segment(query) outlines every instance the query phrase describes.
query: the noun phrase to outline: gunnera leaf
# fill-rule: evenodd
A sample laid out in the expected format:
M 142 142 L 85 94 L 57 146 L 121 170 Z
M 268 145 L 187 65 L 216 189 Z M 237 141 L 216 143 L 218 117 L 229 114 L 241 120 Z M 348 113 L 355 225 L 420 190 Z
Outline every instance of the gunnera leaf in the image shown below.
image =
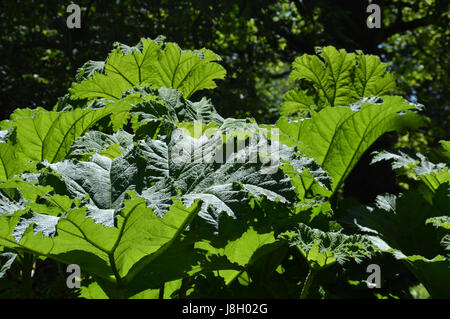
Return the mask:
M 372 257 L 377 251 L 377 250 L 367 236 L 357 235 L 346 235 L 339 232 L 324 232 L 318 229 L 311 228 L 301 222 L 294 230 L 282 234 L 281 237 L 287 239 L 290 245 L 297 247 L 310 265 L 311 269 L 319 269 L 327 267 L 335 263 L 343 264 L 351 259 L 357 263 L 361 263 L 363 259 Z
M 309 111 L 317 111 L 327 106 L 344 106 L 349 105 L 365 97 L 380 96 L 389 93 L 396 87 L 393 75 L 387 71 L 387 63 L 381 63 L 379 56 L 365 55 L 360 51 L 356 53 L 347 53 L 344 49 L 338 50 L 330 45 L 321 49 L 318 55 L 303 55 L 294 61 L 290 79 L 292 81 L 304 80 L 312 85 L 312 89 L 302 90 L 297 88 L 287 92 L 284 97 L 281 114 L 286 116 L 295 115 L 301 118 Z
M 40 179 L 51 184 L 49 174 L 63 182 L 68 193 L 61 194 L 84 199 L 88 194 L 90 211 L 95 214 L 92 208 L 96 207 L 102 215 L 97 220 L 103 220 L 111 208 L 116 211 L 121 208 L 126 190 L 133 190 L 146 199 L 148 204 L 158 215 L 163 216 L 172 202 L 173 195 L 181 199 L 189 207 L 195 199 L 203 199 L 199 216 L 217 227 L 220 213 L 225 213 L 235 218 L 245 213 L 250 193 L 257 198 L 263 196 L 272 201 L 292 203 L 295 195 L 290 179 L 280 167 L 283 161 L 291 162 L 297 170 L 317 167 L 313 161 L 303 161 L 294 146 L 290 148 L 280 143 L 268 140 L 265 135 L 252 130 L 239 137 L 233 129 L 227 136 L 228 130 L 217 129 L 216 134 L 195 138 L 178 128 L 169 136 L 161 136 L 157 139 L 148 138 L 128 147 L 121 155 L 113 160 L 95 153 L 89 161 L 66 160 L 58 163 L 42 163 L 52 171 L 43 174 Z
M 206 49 L 196 50 L 181 50 L 176 43 L 168 43 L 142 38 L 137 46 L 131 47 L 117 43 L 105 62 L 88 62 L 78 71 L 77 78 L 79 82 L 74 84 L 70 91 L 72 99 L 91 99 L 103 98 L 113 101 L 119 100 L 125 91 L 138 87 L 151 85 L 156 88 L 162 87 L 173 88 L 182 93 L 186 99 L 199 90 L 216 88 L 215 80 L 225 78 L 226 70 L 217 63 L 221 58 L 211 51 Z
M 333 180 L 333 191 L 339 188 L 365 151 L 382 135 L 387 132 L 398 131 L 408 128 L 416 128 L 422 125 L 422 121 L 415 111 L 419 110 L 417 106 L 397 96 L 384 96 L 377 102 L 370 100 L 361 101 L 357 108 L 353 108 L 340 106 L 332 108 L 326 108 L 316 113 L 312 113 L 310 118 L 297 121 L 290 121 L 284 116 L 275 124 L 280 131 L 280 141 L 290 146 L 296 145 L 307 156 L 315 159 L 318 164 L 327 172 Z

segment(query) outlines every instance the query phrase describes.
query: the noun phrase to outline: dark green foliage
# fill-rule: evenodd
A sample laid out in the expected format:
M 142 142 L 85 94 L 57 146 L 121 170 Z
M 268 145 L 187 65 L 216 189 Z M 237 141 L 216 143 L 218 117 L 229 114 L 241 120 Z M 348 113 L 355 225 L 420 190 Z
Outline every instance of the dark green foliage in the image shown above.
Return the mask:
M 446 164 L 433 164 L 420 154 L 420 164 L 411 157 L 382 152 L 373 161 L 394 159 L 394 169 L 404 168 L 408 178 L 418 178 L 403 194 L 378 196 L 373 208 L 341 197 L 342 187 L 363 154 L 385 133 L 412 130 L 423 125 L 422 107 L 397 96 L 385 95 L 393 85 L 393 78 L 376 57 L 350 53 L 329 46 L 322 50 L 326 66 L 315 56 L 303 56 L 293 64 L 295 77 L 308 79 L 308 74 L 319 74 L 321 79 L 310 88 L 286 94 L 293 102 L 311 93 L 314 101 L 294 118 L 282 117 L 275 125 L 259 124 L 253 119 L 222 118 L 208 98 L 195 98 L 201 92 L 215 87 L 226 74 L 218 56 L 207 49 L 196 51 L 182 50 L 174 43 L 144 38 L 133 48 L 117 42 L 105 62 L 87 63 L 80 69 L 70 91 L 51 112 L 43 109 L 18 109 L 0 127 L 0 292 L 3 297 L 159 298 L 255 298 L 351 298 L 357 295 L 374 298 L 392 297 L 411 298 L 424 289 L 433 297 L 447 297 L 449 229 L 449 173 Z M 370 290 L 366 284 L 366 266 L 375 263 L 386 273 L 381 291 Z M 76 263 L 81 269 L 81 288 L 69 292 L 63 283 L 65 266 Z M 333 65 L 346 62 L 350 68 L 334 69 Z M 372 70 L 376 76 L 364 77 L 364 70 Z M 48 278 L 43 275 L 44 268 L 52 269 Z M 439 156 L 446 158 L 446 142 Z

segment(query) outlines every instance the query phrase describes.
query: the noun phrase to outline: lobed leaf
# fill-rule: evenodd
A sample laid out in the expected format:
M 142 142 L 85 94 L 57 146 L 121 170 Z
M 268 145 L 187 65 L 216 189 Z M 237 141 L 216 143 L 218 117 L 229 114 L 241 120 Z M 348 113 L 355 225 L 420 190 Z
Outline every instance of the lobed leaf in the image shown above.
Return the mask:
M 301 223 L 292 231 L 283 233 L 281 237 L 287 239 L 291 246 L 296 246 L 305 258 L 312 269 L 321 269 L 328 267 L 337 262 L 342 265 L 350 260 L 360 263 L 363 259 L 372 257 L 377 251 L 368 238 L 360 235 L 347 235 L 337 232 L 324 232 L 318 229 L 314 229 L 302 223 Z
M 400 97 L 385 96 L 379 104 L 371 100 L 361 101 L 357 108 L 341 107 L 327 108 L 317 113 L 313 113 L 311 118 L 300 121 L 289 122 L 287 118 L 283 117 L 276 123 L 276 127 L 280 129 L 280 141 L 290 146 L 295 145 L 309 157 L 314 158 L 321 167 L 328 172 L 333 181 L 332 187 L 334 191 L 341 185 L 366 150 L 382 135 L 387 132 L 402 130 L 406 128 L 415 128 L 421 125 L 421 118 L 410 110 L 417 110 L 415 105 L 407 102 Z M 398 114 L 405 111 L 407 114 Z
M 221 59 L 211 51 L 204 49 L 196 51 L 183 51 L 174 43 L 163 43 L 149 39 L 142 38 L 137 46 L 132 48 L 116 43 L 116 48 L 111 52 L 105 62 L 90 62 L 82 67 L 78 74 L 79 83 L 75 83 L 70 90 L 72 99 L 90 99 L 103 98 L 114 101 L 120 100 L 124 92 L 133 88 L 151 85 L 156 88 L 164 87 L 173 88 L 181 92 L 187 99 L 197 90 L 216 88 L 215 79 L 224 79 L 226 72 L 223 67 L 216 63 Z
M 330 45 L 321 49 L 318 55 L 303 55 L 295 60 L 293 64 L 293 70 L 290 76 L 291 81 L 305 80 L 312 85 L 312 90 L 304 90 L 294 89 L 286 93 L 283 99 L 281 114 L 286 116 L 296 114 L 302 117 L 309 111 L 319 110 L 327 106 L 342 106 L 349 105 L 365 97 L 380 96 L 391 92 L 395 87 L 395 81 L 392 75 L 387 70 L 387 64 L 381 63 L 378 56 L 366 55 L 359 51 L 355 54 L 349 53 L 342 49 L 338 50 Z

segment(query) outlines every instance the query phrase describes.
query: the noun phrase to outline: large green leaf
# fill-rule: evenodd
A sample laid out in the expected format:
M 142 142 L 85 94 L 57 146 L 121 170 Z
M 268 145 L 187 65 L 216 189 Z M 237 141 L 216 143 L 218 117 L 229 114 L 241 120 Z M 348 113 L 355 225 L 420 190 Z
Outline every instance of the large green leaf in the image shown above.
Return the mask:
M 422 282 L 432 297 L 438 299 L 446 299 L 450 298 L 450 294 L 448 288 L 450 285 L 450 259 L 442 256 L 437 256 L 432 259 L 427 259 L 422 256 L 413 255 L 402 259 L 404 262 L 420 282 Z
M 278 143 L 270 143 L 264 135 L 253 132 L 247 134 L 252 135 L 253 143 L 244 138 L 235 140 L 232 134 L 225 140 L 222 130 L 218 130 L 216 134 L 208 138 L 205 134 L 198 139 L 190 136 L 181 131 L 175 131 L 170 142 L 166 144 L 155 140 L 147 140 L 140 145 L 148 152 L 147 158 L 152 160 L 148 166 L 156 183 L 151 189 L 143 192 L 143 196 L 148 199 L 150 206 L 156 197 L 161 199 L 161 190 L 171 190 L 170 185 L 176 185 L 176 190 L 187 204 L 197 198 L 201 198 L 203 202 L 200 216 L 210 223 L 217 226 L 219 215 L 223 212 L 235 218 L 246 213 L 246 204 L 249 200 L 249 193 L 258 198 L 265 195 L 270 201 L 277 201 L 288 203 L 292 201 L 294 193 L 289 179 L 280 168 L 280 160 L 293 160 L 299 157 L 293 148 L 288 148 Z M 296 169 L 300 170 L 313 165 L 313 163 L 297 161 Z M 152 195 L 157 191 L 157 196 Z
M 34 214 L 32 223 L 28 223 L 21 236 L 14 236 L 14 232 L 27 217 L 24 213 L 5 214 L 0 217 L 0 244 L 7 247 L 26 250 L 35 254 L 49 257 L 65 263 L 75 263 L 90 274 L 96 275 L 119 285 L 125 281 L 131 280 L 145 264 L 141 264 L 129 274 L 129 270 L 144 257 L 152 256 L 145 263 L 149 262 L 171 246 L 198 213 L 199 207 L 199 201 L 194 202 L 191 207 L 186 208 L 176 199 L 163 218 L 158 217 L 151 209 L 146 207 L 145 200 L 130 193 L 131 197 L 124 202 L 124 207 L 116 218 L 115 227 L 107 227 L 87 217 L 85 209 L 69 209 L 60 217 L 41 214 Z M 38 227 L 50 217 L 54 218 L 53 225 L 54 230 L 51 234 L 45 229 Z
M 12 142 L 6 142 L 4 143 L 0 143 L 0 181 L 4 181 L 10 178 L 19 171 L 20 165 L 21 163 L 18 162 L 16 155 L 16 149 Z
M 439 227 L 450 230 L 450 216 L 439 216 L 437 217 L 433 217 L 426 220 L 426 223 L 429 223 L 436 227 Z
M 43 183 L 54 185 L 53 174 L 57 174 L 58 178 L 64 182 L 65 187 L 61 194 L 80 199 L 89 198 L 87 205 L 88 215 L 98 222 L 111 227 L 114 223 L 114 218 L 118 211 L 122 206 L 125 196 L 126 190 L 137 190 L 141 192 L 145 184 L 144 177 L 144 166 L 145 162 L 140 158 L 140 154 L 136 148 L 130 147 L 117 158 L 111 159 L 105 156 L 94 154 L 89 161 L 79 161 L 67 160 L 53 164 L 47 163 L 43 163 L 52 171 L 43 173 L 40 177 Z
M 159 52 L 158 61 L 153 65 L 154 70 L 149 79 L 149 82 L 157 87 L 170 87 L 179 90 L 187 98 L 197 91 L 204 89 L 211 89 L 216 87 L 214 79 L 223 79 L 226 73 L 225 69 L 215 62 L 220 61 L 220 57 L 211 51 L 206 49 L 191 51 L 190 50 L 184 51 L 179 48 L 177 44 L 173 43 L 166 43 L 163 51 Z
M 246 213 L 246 204 L 250 200 L 249 193 L 258 198 L 263 196 L 272 201 L 291 203 L 296 196 L 289 177 L 281 170 L 282 162 L 289 161 L 293 171 L 300 175 L 304 171 L 314 172 L 321 168 L 310 159 L 296 153 L 295 148 L 289 148 L 278 142 L 268 140 L 265 135 L 256 131 L 235 131 L 231 122 L 227 121 L 221 128 L 211 128 L 208 134 L 202 135 L 198 138 L 190 136 L 189 130 L 176 129 L 170 136 L 162 136 L 158 139 L 146 139 L 129 146 L 121 155 L 113 159 L 97 154 L 87 161 L 67 160 L 53 164 L 43 163 L 54 173 L 41 173 L 40 182 L 55 187 L 60 194 L 83 199 L 89 194 L 88 211 L 90 216 L 99 217 L 98 221 L 110 226 L 115 213 L 121 207 L 126 190 L 136 190 L 138 194 L 146 199 L 148 204 L 158 215 L 163 216 L 172 202 L 172 197 L 176 196 L 183 199 L 184 203 L 189 206 L 195 199 L 200 198 L 203 202 L 199 215 L 207 221 L 217 227 L 220 213 L 225 213 L 234 218 Z M 324 173 L 310 177 L 318 181 L 328 178 Z M 62 181 L 65 187 L 60 187 L 57 180 Z
M 115 132 L 121 129 L 131 120 L 132 128 L 139 137 L 156 135 L 158 132 L 158 127 L 166 122 L 173 124 L 188 121 L 200 121 L 206 124 L 213 122 L 220 126 L 224 120 L 217 112 L 210 100 L 204 97 L 199 102 L 193 102 L 184 98 L 181 92 L 171 88 L 160 87 L 157 91 L 150 87 L 146 86 L 144 87 L 136 87 L 125 92 L 122 98 L 116 101 L 111 101 L 103 103 L 105 107 L 114 110 L 111 115 L 110 124 Z
M 56 162 L 64 158 L 69 152 L 72 144 L 76 138 L 82 135 L 100 120 L 108 116 L 114 112 L 114 107 L 109 108 L 93 109 L 76 109 L 71 111 L 63 112 L 46 111 L 40 108 L 33 110 L 28 109 L 16 110 L 11 117 L 10 124 L 14 130 L 13 137 L 6 143 L 0 143 L 1 154 L 0 157 L 0 180 L 4 180 L 8 179 L 24 170 L 24 164 L 29 161 L 43 161 Z
M 419 116 L 410 111 L 417 110 L 417 106 L 406 101 L 400 97 L 390 96 L 381 97 L 381 102 L 371 99 L 363 101 L 350 107 L 342 107 L 326 108 L 317 113 L 313 112 L 311 118 L 291 122 L 284 116 L 275 124 L 280 130 L 280 140 L 288 145 L 295 145 L 309 157 L 314 158 L 321 167 L 326 170 L 333 180 L 333 190 L 337 189 L 343 182 L 366 150 L 382 135 L 386 132 L 417 128 L 422 122 Z
M 319 55 L 322 59 L 315 55 L 303 55 L 295 60 L 293 64 L 293 70 L 290 76 L 291 81 L 305 80 L 312 84 L 313 90 L 306 90 L 294 89 L 286 93 L 281 111 L 281 115 L 290 115 L 297 114 L 301 117 L 309 110 L 317 110 L 327 106 L 345 106 L 355 102 L 362 98 L 387 94 L 395 88 L 395 81 L 392 75 L 386 71 L 387 64 L 381 63 L 379 57 L 371 55 L 365 55 L 360 52 L 356 54 L 348 53 L 344 49 L 338 50 L 331 46 L 320 49 Z
M 220 269 L 219 274 L 228 286 L 232 281 L 236 279 L 251 265 L 256 262 L 258 258 L 257 251 L 275 242 L 276 240 L 273 232 L 261 233 L 250 227 L 249 227 L 247 231 L 242 234 L 239 238 L 228 241 L 224 247 L 215 247 L 214 244 L 208 241 L 201 241 L 196 243 L 194 247 L 199 248 L 220 256 L 226 256 L 231 263 L 237 264 L 240 267 L 236 269 Z
M 17 254 L 16 253 L 8 252 L 2 252 L 4 253 L 0 253 L 0 279 L 4 277 L 5 277 L 6 273 L 11 267 L 15 260 L 17 256 Z
M 111 100 L 116 100 L 120 99 L 125 91 L 139 85 L 146 83 L 152 72 L 151 64 L 157 59 L 158 52 L 161 45 L 149 39 L 142 39 L 140 48 L 137 46 L 132 49 L 125 52 L 119 47 L 115 48 L 109 55 L 107 59 L 104 63 L 91 61 L 84 65 L 82 69 L 78 72 L 80 80 L 80 74 L 84 75 L 81 82 L 77 83 L 70 89 L 71 97 L 75 99 L 86 99 L 105 98 Z
M 151 85 L 156 88 L 165 87 L 177 89 L 187 98 L 197 91 L 204 89 L 211 89 L 216 87 L 214 80 L 224 78 L 226 73 L 223 67 L 217 63 L 221 58 L 209 50 L 205 49 L 193 51 L 180 49 L 176 43 L 164 43 L 143 38 L 137 46 L 131 48 L 120 44 L 111 52 L 104 63 L 91 61 L 80 70 L 78 78 L 82 81 L 73 85 L 70 91 L 72 99 L 86 99 L 104 98 L 115 101 L 121 99 L 124 92 L 135 87 Z

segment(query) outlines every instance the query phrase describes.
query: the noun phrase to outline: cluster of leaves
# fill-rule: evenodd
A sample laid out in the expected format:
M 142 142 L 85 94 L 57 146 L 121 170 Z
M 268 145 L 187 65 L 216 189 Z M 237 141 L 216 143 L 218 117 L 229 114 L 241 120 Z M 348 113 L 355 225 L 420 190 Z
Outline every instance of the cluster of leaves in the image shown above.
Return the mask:
M 430 162 L 421 154 L 417 154 L 421 161 L 415 160 L 404 153 L 394 154 L 387 152 L 380 152 L 374 157 L 373 162 L 384 160 L 392 160 L 392 168 L 397 169 L 405 168 L 412 171 L 412 177 L 415 182 L 410 185 L 408 190 L 398 196 L 390 194 L 378 196 L 374 207 L 355 207 L 350 210 L 349 215 L 343 218 L 343 222 L 352 225 L 362 233 L 370 235 L 373 241 L 380 250 L 390 253 L 397 259 L 402 261 L 414 275 L 426 288 L 432 297 L 439 298 L 449 298 L 450 258 L 448 242 L 450 234 L 449 214 L 450 200 L 450 174 L 448 166 L 444 163 L 434 164 Z M 446 163 L 450 162 L 450 157 L 446 156 Z
M 222 118 L 208 99 L 188 100 L 196 91 L 214 88 L 225 72 L 217 55 L 206 49 L 191 51 L 158 39 L 143 39 L 134 47 L 118 43 L 105 61 L 90 61 L 80 68 L 72 87 L 51 111 L 23 109 L 15 110 L 10 119 L 0 123 L 0 290 L 2 297 L 33 297 L 38 293 L 34 279 L 45 261 L 59 266 L 77 264 L 82 269 L 81 286 L 75 294 L 83 298 L 194 298 L 199 297 L 346 298 L 353 293 L 373 297 L 373 291 L 359 285 L 367 276 L 361 263 L 386 262 L 392 255 L 406 264 L 418 283 L 422 283 L 433 297 L 449 296 L 439 276 L 448 276 L 448 202 L 449 187 L 448 169 L 445 165 L 427 166 L 433 172 L 419 173 L 428 188 L 413 203 L 405 193 L 396 201 L 392 196 L 378 198 L 376 209 L 357 207 L 347 210 L 333 199 L 364 152 L 384 133 L 418 128 L 421 124 L 420 107 L 397 96 L 382 96 L 394 81 L 376 57 L 350 54 L 327 46 L 322 52 L 323 63 L 318 57 L 304 56 L 295 62 L 293 76 L 310 80 L 315 84 L 306 91 L 288 92 L 285 99 L 303 105 L 305 97 L 313 96 L 306 115 L 294 119 L 282 116 L 276 124 L 258 124 L 252 119 Z M 404 287 L 396 290 L 388 287 L 382 293 L 398 296 Z M 386 152 L 374 160 L 396 158 Z M 46 296 L 54 296 L 58 287 L 47 290 Z M 412 214 L 419 208 L 414 218 L 405 217 L 405 210 Z M 410 246 L 427 241 L 430 246 Z M 21 267 L 19 277 L 14 267 Z

